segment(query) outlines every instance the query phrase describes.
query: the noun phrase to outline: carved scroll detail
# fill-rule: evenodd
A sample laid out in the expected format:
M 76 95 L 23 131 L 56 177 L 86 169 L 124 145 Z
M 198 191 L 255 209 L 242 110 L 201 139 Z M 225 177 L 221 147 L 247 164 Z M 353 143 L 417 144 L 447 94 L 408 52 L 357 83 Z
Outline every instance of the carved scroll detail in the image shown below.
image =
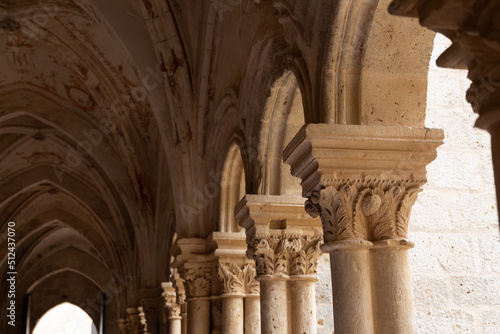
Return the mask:
M 258 275 L 313 275 L 317 273 L 317 263 L 322 253 L 319 248 L 321 242 L 319 238 L 299 237 L 266 237 L 256 241 L 252 247 L 257 269 Z
M 325 242 L 349 240 L 369 240 L 404 239 L 408 238 L 408 222 L 411 210 L 425 181 L 401 180 L 336 180 L 328 182 L 328 186 L 318 186 L 306 203 L 306 211 L 314 217 L 320 216 L 322 222 Z
M 259 294 L 259 285 L 257 281 L 255 281 L 256 272 L 254 266 L 250 264 L 245 264 L 242 269 L 238 265 L 232 264 L 220 263 L 218 272 L 219 276 L 222 281 L 223 292 L 229 294 L 239 294 L 243 295 L 252 294 Z
M 198 268 L 188 268 L 183 271 L 183 277 L 185 281 L 186 291 L 188 298 L 205 297 L 209 297 L 211 294 L 212 268 L 208 267 L 202 267 Z

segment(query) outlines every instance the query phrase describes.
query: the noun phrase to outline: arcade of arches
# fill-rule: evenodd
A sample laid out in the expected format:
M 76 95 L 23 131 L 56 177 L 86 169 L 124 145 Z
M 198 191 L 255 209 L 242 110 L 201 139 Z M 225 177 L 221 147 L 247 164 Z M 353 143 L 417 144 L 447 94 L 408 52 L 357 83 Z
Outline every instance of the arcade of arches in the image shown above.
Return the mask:
M 443 130 L 425 128 L 429 63 L 437 31 L 454 42 L 437 61 L 440 66 L 468 70 L 472 88 L 462 92 L 479 116 L 476 125 L 492 133 L 493 164 L 500 170 L 500 25 L 500 0 L 396 0 L 306 1 L 298 0 L 0 0 L 0 221 L 1 333 L 31 333 L 39 318 L 55 306 L 68 301 L 86 311 L 102 334 L 317 333 L 319 325 L 316 290 L 320 284 L 327 292 L 333 317 L 327 332 L 341 334 L 415 334 L 412 285 L 408 252 L 413 245 L 408 234 L 411 209 L 427 180 L 426 168 L 436 157 L 436 150 L 443 142 Z M 15 226 L 15 327 L 8 324 L 10 290 L 7 246 L 8 227 Z

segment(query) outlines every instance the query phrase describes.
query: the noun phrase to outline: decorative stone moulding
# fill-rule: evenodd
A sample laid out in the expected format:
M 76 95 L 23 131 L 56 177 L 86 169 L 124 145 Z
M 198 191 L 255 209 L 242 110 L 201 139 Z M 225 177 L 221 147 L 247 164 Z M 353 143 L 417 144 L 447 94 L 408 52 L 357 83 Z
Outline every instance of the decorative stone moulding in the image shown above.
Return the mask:
M 143 326 L 142 319 L 140 313 L 140 311 L 138 307 L 129 307 L 131 308 L 127 308 L 127 320 L 129 331 L 132 334 L 143 334 L 145 329 L 144 324 Z
M 237 295 L 243 296 L 248 295 L 259 295 L 259 286 L 255 279 L 255 262 L 246 257 L 247 246 L 244 232 L 213 232 L 207 241 L 215 248 L 214 255 L 218 261 L 218 267 L 217 271 L 221 282 L 222 296 Z
M 206 239 L 189 238 L 179 240 L 172 246 L 172 254 L 175 258 L 174 262 L 170 265 L 174 268 L 177 268 L 183 280 L 188 300 L 192 298 L 209 298 L 212 294 L 212 281 L 216 265 L 216 259 L 213 254 L 213 250 L 208 247 Z
M 325 243 L 356 240 L 360 242 L 393 239 L 406 239 L 410 212 L 422 185 L 426 183 L 426 166 L 436 158 L 436 148 L 443 143 L 443 132 L 437 129 L 413 128 L 394 126 L 309 124 L 301 129 L 284 151 L 284 161 L 290 165 L 292 174 L 302 180 L 303 196 L 307 198 L 305 205 L 306 211 L 313 217 L 321 217 Z
M 169 313 L 169 318 L 180 318 L 181 314 L 181 305 L 179 301 L 177 296 L 177 292 L 175 288 L 171 282 L 162 282 L 161 285 L 164 291 L 162 295 L 164 299 L 165 305 Z
M 319 247 L 321 243 L 322 234 L 320 221 L 311 217 L 304 212 L 303 199 L 295 196 L 274 196 L 246 195 L 235 208 L 236 218 L 239 219 L 240 226 L 244 227 L 246 231 L 248 250 L 247 256 L 255 260 L 258 275 L 284 276 L 295 275 L 316 275 L 317 262 L 321 254 Z

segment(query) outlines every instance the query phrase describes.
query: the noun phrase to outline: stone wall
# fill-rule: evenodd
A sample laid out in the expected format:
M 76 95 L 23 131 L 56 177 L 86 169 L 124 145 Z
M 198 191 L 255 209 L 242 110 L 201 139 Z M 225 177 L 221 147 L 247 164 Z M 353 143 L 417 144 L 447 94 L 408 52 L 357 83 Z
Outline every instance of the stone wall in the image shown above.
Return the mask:
M 464 94 L 470 83 L 466 78 L 468 72 L 437 68 L 435 60 L 449 45 L 447 39 L 439 35 L 436 39 L 429 75 L 426 127 L 445 129 L 445 144 L 439 148 L 437 159 L 428 166 L 428 182 L 413 209 L 409 235 L 416 245 L 410 252 L 414 289 L 417 333 L 427 334 L 438 333 L 464 333 L 487 334 L 500 333 L 500 249 L 497 214 L 489 138 L 489 134 L 473 127 L 476 117 L 469 104 L 465 101 Z

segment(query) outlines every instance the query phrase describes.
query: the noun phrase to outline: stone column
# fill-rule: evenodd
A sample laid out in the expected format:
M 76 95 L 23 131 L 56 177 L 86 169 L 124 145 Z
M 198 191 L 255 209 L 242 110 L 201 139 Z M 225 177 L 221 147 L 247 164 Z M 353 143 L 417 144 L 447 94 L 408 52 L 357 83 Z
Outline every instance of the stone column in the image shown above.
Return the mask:
M 210 334 L 210 302 L 212 294 L 212 281 L 214 273 L 215 263 L 215 259 L 212 250 L 205 239 L 187 239 L 179 239 L 172 247 L 172 254 L 175 259 L 171 266 L 178 269 L 180 275 L 184 282 L 187 300 L 187 334 Z
M 320 246 L 321 240 L 316 237 L 274 237 L 266 239 L 261 239 L 254 249 L 258 274 L 257 279 L 261 284 L 261 313 L 263 324 L 263 333 L 275 333 L 277 329 L 279 333 L 317 333 L 315 284 L 318 280 L 316 273 L 318 261 L 321 255 Z M 284 305 L 289 305 L 288 312 L 284 312 Z
M 291 251 L 290 284 L 290 293 L 292 305 L 292 333 L 302 334 L 303 333 L 316 333 L 317 329 L 316 310 L 315 284 L 318 280 L 317 273 L 317 265 L 322 253 L 320 249 L 321 242 L 320 238 L 310 238 L 296 238 Z
M 500 211 L 500 66 L 500 27 L 496 23 L 500 14 L 500 8 L 496 1 L 485 1 L 475 0 L 465 1 L 443 0 L 434 0 L 432 7 L 424 0 L 394 0 L 389 7 L 390 14 L 419 18 L 420 23 L 425 27 L 446 36 L 453 42 L 452 46 L 445 51 L 437 61 L 438 66 L 456 69 L 469 69 L 468 77 L 472 83 L 466 94 L 467 99 L 474 111 L 480 115 L 475 126 L 489 131 L 491 135 L 493 160 L 498 207 Z
M 187 310 L 186 297 L 186 293 L 184 285 L 184 281 L 179 275 L 176 268 L 172 268 L 173 273 L 171 279 L 173 282 L 173 287 L 175 288 L 177 296 L 177 301 L 180 306 L 181 318 L 181 334 L 187 334 Z
M 426 166 L 436 158 L 436 148 L 442 144 L 443 134 L 440 130 L 386 126 L 311 124 L 302 128 L 284 151 L 285 162 L 291 165 L 292 175 L 302 178 L 303 195 L 308 199 L 305 205 L 306 211 L 314 217 L 321 217 L 324 240 L 323 251 L 330 253 L 332 274 L 335 332 L 339 334 L 356 333 L 377 333 L 406 334 L 414 332 L 411 282 L 405 245 L 409 245 L 407 234 L 410 211 L 426 178 Z
M 299 197 L 246 195 L 244 199 L 238 204 L 235 210 L 241 226 L 246 228 L 249 257 L 255 258 L 257 271 L 257 279 L 260 283 L 261 291 L 261 306 L 262 333 L 317 333 L 315 289 L 317 263 L 320 256 L 321 222 L 317 219 L 313 219 L 303 212 L 303 200 Z
M 210 305 L 211 287 L 213 270 L 212 267 L 192 267 L 181 271 L 181 273 L 185 282 L 187 297 L 187 317 L 188 315 L 187 330 L 188 334 L 210 334 Z
M 209 238 L 210 242 L 214 244 L 215 249 L 214 254 L 219 262 L 218 267 L 218 276 L 220 281 L 222 305 L 222 334 L 243 334 L 246 328 L 260 328 L 260 315 L 255 313 L 255 305 L 249 302 L 250 308 L 245 308 L 245 296 L 251 296 L 254 300 L 259 294 L 259 290 L 258 283 L 255 279 L 256 274 L 254 261 L 246 258 L 246 251 L 247 247 L 244 234 L 236 232 L 214 232 Z M 259 333 L 256 330 L 247 333 Z M 247 319 L 249 322 L 248 326 L 246 323 Z
M 245 313 L 245 333 L 260 334 L 261 332 L 261 325 L 260 302 L 260 294 L 250 294 L 245 297 L 244 301 Z M 257 281 L 256 288 L 260 291 L 259 285 Z
M 222 332 L 225 334 L 243 334 L 245 331 L 245 321 L 247 317 L 250 322 L 248 326 L 250 329 L 259 323 L 258 318 L 255 313 L 255 307 L 245 310 L 244 304 L 244 299 L 246 295 L 255 295 L 258 290 L 258 284 L 254 278 L 256 276 L 254 265 L 249 262 L 242 267 L 232 263 L 219 263 L 219 276 L 222 282 L 222 292 L 221 297 L 223 301 L 223 308 L 222 312 L 223 320 L 223 328 Z M 248 312 L 248 316 L 244 315 Z
M 410 333 L 414 332 L 414 316 L 412 307 L 401 307 L 413 304 L 413 294 L 409 262 L 408 250 L 413 247 L 413 244 L 405 240 L 383 240 L 385 241 L 375 242 L 372 250 L 372 254 L 374 285 L 378 288 L 374 291 L 374 299 L 379 302 L 376 309 L 375 318 L 378 324 L 377 328 L 392 328 L 394 333 Z
M 143 324 L 141 320 L 140 311 L 138 307 L 129 307 L 131 308 L 127 308 L 127 319 L 128 327 L 130 334 L 143 334 L 145 333 L 145 329 Z
M 144 308 L 141 306 L 138 307 L 140 321 L 141 325 L 141 334 L 143 333 L 146 334 L 148 333 L 147 325 L 147 321 L 146 316 L 144 312 Z
M 128 323 L 126 319 L 118 319 L 117 324 L 121 334 L 129 334 L 129 328 Z
M 165 301 L 165 306 L 168 311 L 169 334 L 181 334 L 181 319 L 182 321 L 181 312 L 181 307 L 178 302 L 176 290 L 171 282 L 163 282 L 161 285 L 164 291 L 162 295 Z

